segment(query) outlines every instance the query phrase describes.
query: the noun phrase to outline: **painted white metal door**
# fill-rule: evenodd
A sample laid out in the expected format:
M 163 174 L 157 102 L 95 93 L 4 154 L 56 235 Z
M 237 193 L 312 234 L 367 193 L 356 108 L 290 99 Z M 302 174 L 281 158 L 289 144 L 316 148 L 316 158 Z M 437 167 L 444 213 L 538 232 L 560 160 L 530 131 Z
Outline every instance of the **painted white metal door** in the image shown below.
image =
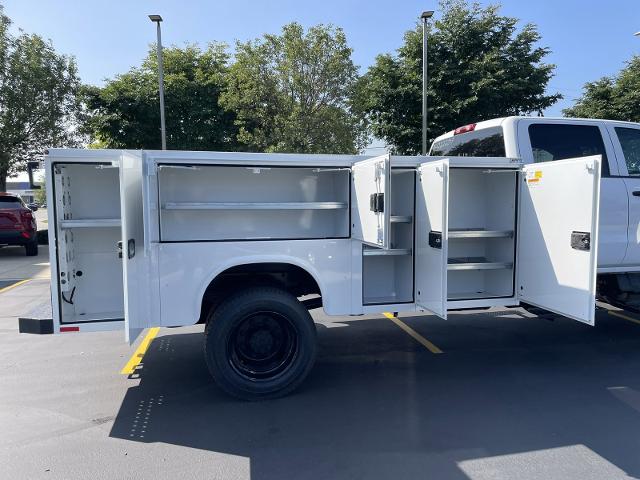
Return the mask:
M 148 278 L 144 253 L 143 183 L 143 168 L 142 159 L 138 156 L 125 152 L 120 158 L 120 178 L 122 229 L 122 236 L 121 253 L 123 261 L 124 307 L 126 340 L 131 344 L 148 325 L 149 319 L 149 303 Z
M 426 309 L 443 318 L 447 319 L 447 270 L 448 248 L 448 222 L 449 164 L 448 160 L 440 160 L 422 164 L 418 169 L 418 181 L 416 185 L 416 233 L 415 256 L 416 302 L 419 307 Z
M 593 325 L 595 318 L 595 303 L 601 156 L 588 157 L 533 164 L 524 167 L 520 191 L 520 208 L 518 238 L 518 291 L 520 301 L 546 309 L 588 324 Z
M 390 153 L 355 163 L 352 168 L 352 192 L 351 207 L 352 237 L 372 246 L 388 249 L 390 245 L 390 202 L 391 198 L 390 185 Z

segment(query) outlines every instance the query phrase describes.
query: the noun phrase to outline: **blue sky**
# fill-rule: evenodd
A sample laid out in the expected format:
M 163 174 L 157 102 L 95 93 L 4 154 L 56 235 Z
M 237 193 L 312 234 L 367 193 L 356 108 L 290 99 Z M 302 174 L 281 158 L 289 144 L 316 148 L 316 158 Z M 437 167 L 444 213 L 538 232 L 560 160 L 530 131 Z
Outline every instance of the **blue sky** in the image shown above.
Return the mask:
M 163 44 L 205 43 L 215 40 L 233 44 L 235 39 L 244 40 L 257 37 L 266 32 L 277 32 L 283 25 L 294 20 L 306 26 L 320 23 L 330 23 L 343 28 L 354 51 L 354 62 L 364 69 L 373 62 L 377 54 L 393 51 L 401 45 L 403 32 L 412 27 L 420 11 L 437 8 L 437 0 L 419 2 L 404 0 L 324 0 L 320 1 L 288 0 L 184 0 L 178 1 L 120 0 L 0 0 L 15 26 L 51 39 L 57 50 L 76 57 L 81 78 L 86 82 L 96 84 L 141 62 L 151 42 L 155 41 L 155 29 L 146 16 L 151 12 L 163 15 Z M 537 24 L 542 35 L 542 44 L 553 50 L 547 61 L 557 64 L 556 76 L 551 82 L 549 91 L 562 93 L 566 98 L 547 111 L 546 115 L 557 115 L 579 95 L 584 82 L 617 72 L 632 54 L 640 54 L 640 38 L 632 35 L 640 29 L 640 0 L 504 0 L 502 13 L 522 19 L 523 23 L 531 22 Z M 495 3 L 481 0 L 482 4 Z

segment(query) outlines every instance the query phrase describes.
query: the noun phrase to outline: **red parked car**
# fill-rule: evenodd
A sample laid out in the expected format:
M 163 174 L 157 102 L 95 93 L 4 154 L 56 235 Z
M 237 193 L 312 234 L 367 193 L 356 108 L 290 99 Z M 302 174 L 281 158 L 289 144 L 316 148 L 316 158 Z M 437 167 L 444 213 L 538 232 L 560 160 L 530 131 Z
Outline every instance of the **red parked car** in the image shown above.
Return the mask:
M 0 245 L 21 245 L 25 247 L 27 256 L 36 256 L 38 252 L 37 229 L 36 220 L 31 209 L 27 207 L 19 196 L 7 193 L 0 193 Z

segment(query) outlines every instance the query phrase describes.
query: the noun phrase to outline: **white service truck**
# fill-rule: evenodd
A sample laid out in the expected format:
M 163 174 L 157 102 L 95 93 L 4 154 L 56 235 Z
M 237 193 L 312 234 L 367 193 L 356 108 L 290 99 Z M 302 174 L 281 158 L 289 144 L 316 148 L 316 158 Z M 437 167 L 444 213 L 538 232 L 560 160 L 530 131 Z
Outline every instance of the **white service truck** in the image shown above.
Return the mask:
M 435 139 L 430 150 L 430 155 L 482 156 L 502 156 L 518 158 L 525 164 L 530 164 L 598 154 L 602 158 L 600 192 L 600 205 L 597 282 L 598 297 L 609 304 L 637 311 L 640 307 L 640 123 L 584 119 L 507 117 L 464 126 L 449 132 Z M 567 177 L 567 184 L 573 180 Z
M 53 333 L 123 329 L 130 343 L 147 327 L 205 324 L 205 358 L 212 376 L 226 392 L 246 400 L 281 396 L 299 386 L 312 366 L 316 351 L 315 326 L 307 310 L 321 306 L 328 315 L 356 315 L 381 312 L 428 311 L 445 319 L 450 309 L 527 305 L 547 310 L 590 324 L 594 324 L 597 273 L 616 274 L 640 271 L 640 263 L 625 258 L 640 258 L 637 236 L 638 218 L 629 212 L 630 198 L 624 148 L 614 142 L 617 127 L 640 133 L 637 125 L 600 122 L 513 118 L 477 124 L 436 139 L 430 156 L 368 156 L 105 150 L 49 150 L 46 162 L 49 214 Z M 539 147 L 528 134 L 542 125 L 594 128 L 603 148 Z M 20 331 L 45 330 L 25 321 Z M 621 279 L 614 277 L 603 285 L 618 285 L 622 296 Z M 611 181 L 620 181 L 620 199 L 617 195 Z M 545 133 L 561 142 L 564 134 Z

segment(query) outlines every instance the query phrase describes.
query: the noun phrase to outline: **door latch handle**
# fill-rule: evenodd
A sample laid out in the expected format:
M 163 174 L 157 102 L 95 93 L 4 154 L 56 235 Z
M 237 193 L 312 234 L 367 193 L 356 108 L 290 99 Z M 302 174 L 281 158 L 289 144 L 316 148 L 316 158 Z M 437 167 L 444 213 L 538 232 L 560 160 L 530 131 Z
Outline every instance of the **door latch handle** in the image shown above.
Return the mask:
M 384 193 L 375 193 L 370 195 L 370 210 L 375 213 L 384 213 Z
M 573 231 L 571 235 L 571 248 L 578 250 L 585 251 L 590 251 L 591 240 L 590 233 L 586 232 Z
M 640 197 L 640 191 L 633 191 L 632 194 L 633 196 Z
M 132 259 L 135 255 L 135 240 L 133 239 L 129 239 L 127 245 L 127 255 L 128 259 Z
M 438 249 L 442 249 L 442 232 L 434 231 L 430 231 L 428 237 L 428 243 L 430 247 Z
M 135 240 L 133 239 L 129 239 L 127 243 L 127 258 L 130 259 L 134 257 L 135 255 Z M 118 241 L 117 244 L 117 250 L 118 258 L 123 258 L 123 245 L 122 241 Z

